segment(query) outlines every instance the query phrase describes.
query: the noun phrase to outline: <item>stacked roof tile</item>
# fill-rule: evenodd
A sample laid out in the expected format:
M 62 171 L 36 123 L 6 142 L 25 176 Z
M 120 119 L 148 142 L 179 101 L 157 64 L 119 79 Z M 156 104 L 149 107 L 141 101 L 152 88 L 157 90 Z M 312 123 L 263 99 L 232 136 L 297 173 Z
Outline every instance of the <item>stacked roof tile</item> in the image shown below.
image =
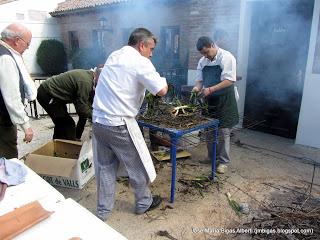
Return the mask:
M 53 16 L 63 15 L 69 12 L 99 7 L 100 6 L 110 5 L 129 1 L 131 0 L 66 0 L 66 1 L 59 3 L 57 8 L 52 12 L 50 14 Z
M 0 5 L 3 4 L 15 1 L 18 1 L 16 0 L 0 0 Z

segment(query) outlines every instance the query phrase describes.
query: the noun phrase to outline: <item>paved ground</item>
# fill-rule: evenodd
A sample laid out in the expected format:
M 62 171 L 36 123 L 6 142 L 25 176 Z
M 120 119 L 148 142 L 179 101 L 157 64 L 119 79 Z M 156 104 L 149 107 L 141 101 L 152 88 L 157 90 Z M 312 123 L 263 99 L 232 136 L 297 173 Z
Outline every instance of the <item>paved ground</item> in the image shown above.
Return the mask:
M 310 189 L 313 173 L 314 177 L 311 192 L 312 198 L 319 199 L 320 193 L 320 175 L 319 171 L 320 159 L 320 150 L 294 144 L 293 140 L 283 138 L 248 130 L 236 131 L 232 139 L 232 163 L 227 174 L 220 175 L 218 181 L 203 188 L 195 186 L 186 186 L 182 181 L 198 178 L 202 176 L 208 176 L 210 172 L 210 166 L 199 162 L 205 158 L 206 150 L 203 144 L 191 149 L 192 157 L 178 162 L 177 177 L 176 200 L 174 204 L 169 203 L 171 163 L 155 163 L 158 175 L 156 180 L 152 185 L 152 191 L 165 198 L 160 208 L 147 214 L 136 216 L 134 212 L 134 200 L 132 192 L 125 181 L 120 181 L 118 184 L 116 205 L 111 218 L 106 222 L 129 239 L 137 240 L 164 239 L 218 239 L 231 239 L 231 235 L 221 233 L 221 229 L 234 229 L 258 216 L 263 205 L 276 202 L 280 199 L 286 204 L 287 196 L 293 193 L 303 193 Z M 21 156 L 37 148 L 51 139 L 53 125 L 50 119 L 44 117 L 40 120 L 33 120 L 32 125 L 35 131 L 35 137 L 32 143 L 28 144 L 21 143 L 21 132 L 20 136 L 19 155 Z M 94 179 L 82 190 L 74 190 L 63 188 L 57 188 L 66 198 L 71 197 L 95 214 L 96 200 L 96 188 Z M 230 207 L 226 195 L 228 191 L 237 202 L 244 202 L 248 204 L 250 209 L 249 215 L 239 215 Z M 238 235 L 238 239 L 248 239 L 246 235 Z M 313 239 L 320 239 L 320 236 L 313 236 Z M 293 235 L 285 235 L 293 239 Z

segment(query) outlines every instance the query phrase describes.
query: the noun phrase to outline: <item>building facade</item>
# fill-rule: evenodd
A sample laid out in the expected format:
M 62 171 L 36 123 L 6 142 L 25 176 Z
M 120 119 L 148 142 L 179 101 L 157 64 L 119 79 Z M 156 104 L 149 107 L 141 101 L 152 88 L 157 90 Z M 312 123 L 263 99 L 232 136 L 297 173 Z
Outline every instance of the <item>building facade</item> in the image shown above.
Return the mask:
M 59 2 L 63 0 L 52 0 L 48 1 L 36 0 L 14 0 L 16 1 L 8 0 L 2 0 L 0 3 L 0 31 L 8 25 L 13 22 L 19 22 L 27 26 L 31 30 L 33 34 L 33 38 L 31 44 L 29 48 L 24 54 L 24 59 L 28 69 L 31 73 L 36 74 L 40 74 L 41 70 L 36 61 L 36 52 L 42 40 L 47 39 L 60 39 L 60 27 L 57 22 L 56 19 L 50 16 L 49 12 L 53 11 Z
M 295 139 L 297 143 L 320 148 L 320 127 L 317 120 L 320 116 L 320 108 L 311 109 L 310 104 L 320 100 L 316 90 L 319 89 L 320 77 L 317 64 L 319 59 L 319 51 L 315 50 L 319 43 L 319 0 L 217 0 L 213 1 L 201 0 L 86 0 L 69 0 L 59 4 L 51 15 L 57 19 L 61 28 L 61 36 L 69 53 L 77 49 L 103 49 L 105 58 L 114 50 L 126 44 L 130 32 L 137 27 L 146 27 L 156 34 L 160 41 L 154 53 L 153 61 L 158 70 L 178 88 L 182 85 L 192 85 L 195 80 L 195 70 L 200 56 L 195 47 L 196 42 L 199 37 L 204 35 L 212 37 L 219 28 L 228 34 L 223 46 L 237 58 L 237 74 L 240 80 L 236 83 L 240 93 L 240 100 L 238 106 L 241 117 L 240 126 L 255 129 L 261 131 Z

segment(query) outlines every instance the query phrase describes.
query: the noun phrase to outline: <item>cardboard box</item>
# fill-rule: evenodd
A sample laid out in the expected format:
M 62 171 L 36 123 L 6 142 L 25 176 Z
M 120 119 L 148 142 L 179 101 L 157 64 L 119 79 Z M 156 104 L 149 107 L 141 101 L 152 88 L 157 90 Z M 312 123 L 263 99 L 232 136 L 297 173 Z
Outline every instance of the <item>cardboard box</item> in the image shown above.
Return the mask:
M 60 140 L 56 139 L 51 141 L 29 154 L 26 158 L 25 164 L 37 173 L 44 179 L 52 185 L 70 188 L 82 189 L 86 184 L 94 175 L 92 145 L 91 141 L 87 141 L 82 144 L 81 142 L 65 140 Z

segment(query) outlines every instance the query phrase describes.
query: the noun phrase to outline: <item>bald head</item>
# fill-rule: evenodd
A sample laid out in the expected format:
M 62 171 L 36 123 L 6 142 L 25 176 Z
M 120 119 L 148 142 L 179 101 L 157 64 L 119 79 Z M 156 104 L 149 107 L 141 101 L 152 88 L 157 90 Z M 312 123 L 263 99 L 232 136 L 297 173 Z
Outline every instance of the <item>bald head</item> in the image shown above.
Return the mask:
M 9 25 L 1 32 L 1 39 L 5 42 L 15 50 L 21 54 L 29 47 L 31 41 L 32 35 L 31 31 L 25 26 L 19 23 L 13 23 Z

